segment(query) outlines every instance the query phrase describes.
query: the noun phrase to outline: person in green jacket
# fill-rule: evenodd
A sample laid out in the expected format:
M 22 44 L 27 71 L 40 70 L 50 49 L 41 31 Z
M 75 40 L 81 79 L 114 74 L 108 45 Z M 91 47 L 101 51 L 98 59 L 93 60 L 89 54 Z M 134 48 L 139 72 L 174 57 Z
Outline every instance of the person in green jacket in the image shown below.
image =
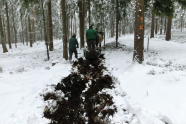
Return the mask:
M 69 60 L 71 63 L 72 57 L 73 52 L 75 54 L 75 58 L 78 58 L 78 56 L 76 48 L 79 48 L 79 46 L 78 42 L 76 38 L 76 34 L 73 34 L 69 41 Z
M 90 51 L 92 56 L 96 56 L 93 54 L 95 54 L 94 50 L 95 52 L 95 44 L 97 37 L 98 37 L 96 31 L 91 27 L 93 26 L 89 26 L 89 28 L 86 32 L 87 43 L 88 45 L 89 51 Z

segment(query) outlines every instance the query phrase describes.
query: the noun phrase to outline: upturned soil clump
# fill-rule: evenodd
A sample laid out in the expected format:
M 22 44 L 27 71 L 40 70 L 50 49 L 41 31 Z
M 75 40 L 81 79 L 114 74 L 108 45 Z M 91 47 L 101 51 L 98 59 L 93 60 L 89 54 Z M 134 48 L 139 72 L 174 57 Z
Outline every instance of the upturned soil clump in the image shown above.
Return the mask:
M 56 85 L 53 85 L 55 91 L 46 93 L 43 96 L 45 101 L 49 103 L 45 108 L 44 113 L 44 117 L 51 120 L 50 124 L 105 124 L 110 122 L 109 117 L 114 115 L 117 110 L 112 99 L 111 95 L 107 93 L 105 89 L 110 89 L 114 88 L 114 85 L 112 77 L 110 75 L 106 74 L 107 70 L 103 63 L 104 59 L 102 54 L 99 58 L 91 60 L 80 58 L 72 64 L 72 72 L 66 77 L 61 80 L 61 82 Z

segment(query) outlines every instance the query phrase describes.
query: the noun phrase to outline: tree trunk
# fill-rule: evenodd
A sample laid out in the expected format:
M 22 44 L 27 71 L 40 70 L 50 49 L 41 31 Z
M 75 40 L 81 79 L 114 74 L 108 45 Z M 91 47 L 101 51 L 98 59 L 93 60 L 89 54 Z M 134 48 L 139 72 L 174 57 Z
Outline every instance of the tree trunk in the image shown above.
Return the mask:
M 152 8 L 152 15 L 151 28 L 151 34 L 150 38 L 154 38 L 154 13 Z M 153 6 L 153 8 L 154 8 L 154 7 Z
M 36 38 L 35 27 L 34 19 L 33 6 L 32 9 L 32 17 L 31 15 L 32 19 L 31 17 L 32 23 L 32 33 L 33 43 L 36 42 Z
M 161 16 L 161 23 L 160 30 L 160 34 L 162 34 L 163 21 L 163 16 Z
M 22 29 L 21 33 L 21 37 L 23 45 L 24 45 L 24 28 L 23 23 L 23 19 L 21 17 L 21 29 Z
M 166 25 L 167 23 L 166 22 L 167 18 L 165 17 L 164 30 L 164 35 L 166 32 Z
M 66 5 L 66 11 L 67 9 L 66 15 L 66 29 L 67 35 L 67 39 L 69 39 L 69 23 L 68 12 L 71 10 L 67 10 L 69 9 L 67 5 L 67 2 Z
M 6 12 L 7 24 L 7 28 L 8 40 L 9 48 L 11 49 L 12 48 L 11 44 L 10 35 L 10 29 L 9 18 L 8 9 L 8 5 L 6 1 L 5 5 L 6 3 Z
M 50 59 L 49 55 L 49 51 L 48 46 L 49 46 L 47 38 L 46 26 L 45 21 L 45 15 L 43 5 L 43 0 L 41 0 L 41 2 L 42 8 L 41 6 L 42 10 L 43 22 L 44 35 L 45 43 L 47 51 L 47 55 L 48 61 Z
M 3 25 L 4 29 L 3 27 L 4 31 L 4 44 L 7 44 L 6 38 L 6 34 L 5 27 L 6 29 L 4 17 L 2 21 L 3 21 Z
M 83 29 L 84 31 L 83 22 L 83 9 L 82 0 L 78 0 L 79 2 L 79 12 L 80 26 L 80 48 L 83 48 L 84 46 L 84 36 L 83 31 L 84 33 Z
M 14 35 L 15 41 L 15 46 L 17 49 L 17 31 L 15 25 L 14 17 L 13 4 L 12 6 L 12 12 L 13 18 L 12 16 L 13 21 L 13 25 L 14 33 L 15 37 Z
M 118 0 L 116 0 L 116 47 L 118 47 L 118 24 L 119 20 L 118 15 Z
M 169 41 L 171 38 L 171 27 L 172 23 L 171 25 L 172 21 L 172 18 L 170 17 L 168 17 L 167 29 L 166 34 L 166 41 Z
M 155 34 L 157 34 L 158 26 L 157 20 L 158 20 L 156 16 L 156 25 L 155 30 Z
M 68 60 L 68 56 L 67 43 L 67 36 L 66 27 L 67 29 L 66 22 L 66 6 L 65 8 L 66 4 L 66 0 L 63 0 L 61 1 L 62 5 L 62 10 L 63 24 L 63 59 L 64 57 L 67 61 Z
M 89 27 L 91 24 L 91 15 L 90 4 L 90 0 L 88 0 L 88 10 L 89 16 L 88 14 L 89 18 Z
M 25 30 L 26 34 L 25 32 L 26 38 L 26 44 L 28 47 L 28 26 L 26 18 L 25 19 L 25 25 L 26 29 L 25 27 L 26 32 Z
M 53 37 L 52 24 L 52 11 L 51 4 L 51 0 L 49 0 L 48 5 L 48 13 L 49 27 L 49 43 L 50 41 L 49 50 L 52 51 L 53 51 L 54 47 L 53 49 Z
M 144 47 L 144 0 L 136 0 L 135 13 L 135 26 L 134 41 L 134 46 L 133 61 L 135 62 L 137 61 L 138 63 L 142 63 L 144 59 L 143 53 Z
M 8 52 L 8 50 L 4 42 L 4 33 L 2 21 L 1 17 L 1 13 L 0 16 L 0 26 L 1 36 L 1 40 L 3 51 L 3 53 Z
M 85 0 L 83 0 L 83 4 L 82 8 L 83 6 L 82 11 L 83 9 L 82 14 L 83 14 L 82 19 L 83 20 L 82 25 L 82 48 L 84 48 L 84 41 L 85 33 L 84 32 L 85 28 L 84 30 L 85 24 Z
M 29 31 L 29 37 L 30 43 L 30 47 L 32 47 L 32 39 L 33 41 L 31 30 L 32 32 L 31 27 L 31 21 L 29 16 L 28 15 L 28 19 Z

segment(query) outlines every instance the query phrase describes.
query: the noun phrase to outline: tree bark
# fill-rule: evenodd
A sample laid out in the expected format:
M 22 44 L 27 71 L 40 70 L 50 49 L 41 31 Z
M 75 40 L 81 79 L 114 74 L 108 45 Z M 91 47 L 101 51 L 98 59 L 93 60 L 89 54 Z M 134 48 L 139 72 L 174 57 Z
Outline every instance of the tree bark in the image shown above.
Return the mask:
M 25 30 L 26 34 L 25 32 L 26 38 L 25 36 L 26 40 L 26 44 L 28 47 L 28 28 L 27 19 L 25 17 Z
M 31 18 L 32 22 L 32 33 L 33 43 L 36 42 L 36 37 L 35 28 L 34 15 L 33 10 L 33 6 L 32 8 L 32 20 Z
M 66 0 L 63 0 L 61 1 L 62 5 L 62 10 L 63 24 L 63 58 L 67 60 L 68 60 L 68 56 L 67 43 L 67 37 L 66 26 L 67 28 L 66 21 Z
M 89 27 L 91 24 L 91 15 L 90 4 L 90 0 L 88 0 L 88 7 L 89 19 Z
M 151 34 L 150 38 L 154 38 L 154 11 L 153 13 L 154 6 L 152 10 L 152 15 L 151 28 Z
M 135 62 L 142 63 L 144 59 L 143 53 L 144 47 L 144 0 L 136 0 L 135 13 L 135 26 L 134 41 L 134 46 L 133 61 Z
M 171 38 L 171 32 L 172 18 L 170 17 L 168 17 L 167 29 L 166 34 L 166 41 L 169 41 Z
M 1 13 L 0 16 L 0 26 L 1 36 L 1 40 L 3 51 L 3 53 L 8 52 L 8 50 L 4 42 L 4 33 L 2 21 L 1 17 Z
M 12 48 L 11 44 L 10 35 L 10 29 L 9 18 L 8 9 L 8 5 L 6 1 L 5 5 L 6 3 L 6 12 L 7 24 L 7 28 L 8 40 L 9 48 L 11 49 Z
M 162 34 L 163 21 L 163 16 L 161 16 L 161 21 L 160 30 L 160 34 Z
M 82 0 L 78 0 L 79 4 L 79 12 L 80 26 L 80 48 L 83 48 L 84 46 L 84 36 L 83 31 L 84 33 L 83 29 L 84 31 L 83 22 L 83 9 Z
M 31 21 L 29 15 L 28 17 L 28 23 L 29 27 L 28 25 L 29 29 L 29 37 L 30 43 L 30 47 L 32 47 L 32 42 L 33 44 L 32 39 L 33 41 L 32 35 L 32 33 L 31 30 L 32 32 L 31 27 Z
M 13 18 L 12 16 L 13 21 L 13 25 L 14 33 L 15 37 L 14 35 L 15 41 L 15 46 L 17 49 L 17 31 L 15 26 L 14 15 L 13 11 L 14 13 L 13 8 L 13 4 L 12 6 L 12 12 Z
M 158 27 L 158 23 L 157 20 L 158 20 L 156 16 L 156 25 L 155 30 L 155 34 L 157 34 Z
M 44 36 L 46 48 L 47 52 L 47 56 L 48 60 L 50 59 L 49 55 L 49 51 L 48 46 L 49 46 L 47 38 L 46 25 L 45 20 L 45 16 L 43 4 L 43 0 L 41 0 L 41 1 L 42 10 L 43 22 Z
M 118 25 L 119 21 L 118 14 L 118 0 L 116 0 L 116 47 L 118 47 Z
M 54 47 L 53 49 L 53 37 L 52 24 L 52 11 L 51 4 L 51 0 L 49 0 L 48 5 L 48 13 L 49 27 L 49 43 L 50 41 L 49 50 L 52 51 L 53 51 Z
M 6 36 L 6 30 L 5 32 L 6 25 L 5 27 L 5 22 L 4 17 L 2 21 L 3 21 L 3 25 L 4 29 L 3 27 L 4 33 L 4 44 L 7 44 L 7 42 L 6 39 L 7 41 Z
M 167 23 L 166 22 L 167 18 L 165 16 L 165 20 L 164 29 L 164 33 L 165 35 L 167 28 L 166 30 L 166 25 Z

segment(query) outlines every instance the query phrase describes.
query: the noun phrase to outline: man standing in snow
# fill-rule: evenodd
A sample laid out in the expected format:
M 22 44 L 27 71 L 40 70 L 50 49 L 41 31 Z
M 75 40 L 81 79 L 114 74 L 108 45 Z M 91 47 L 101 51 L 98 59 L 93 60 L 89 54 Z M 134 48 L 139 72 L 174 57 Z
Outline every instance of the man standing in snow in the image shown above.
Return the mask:
M 76 38 L 76 34 L 73 34 L 69 41 L 69 60 L 71 63 L 72 57 L 73 52 L 75 54 L 75 58 L 78 58 L 78 56 L 76 48 L 79 48 L 79 46 L 78 42 Z
M 95 44 L 97 36 L 97 35 L 96 31 L 91 27 L 93 26 L 89 26 L 89 28 L 86 32 L 86 35 L 88 47 L 90 52 L 93 57 L 94 57 L 94 56 L 95 52 L 94 54 L 95 48 Z

